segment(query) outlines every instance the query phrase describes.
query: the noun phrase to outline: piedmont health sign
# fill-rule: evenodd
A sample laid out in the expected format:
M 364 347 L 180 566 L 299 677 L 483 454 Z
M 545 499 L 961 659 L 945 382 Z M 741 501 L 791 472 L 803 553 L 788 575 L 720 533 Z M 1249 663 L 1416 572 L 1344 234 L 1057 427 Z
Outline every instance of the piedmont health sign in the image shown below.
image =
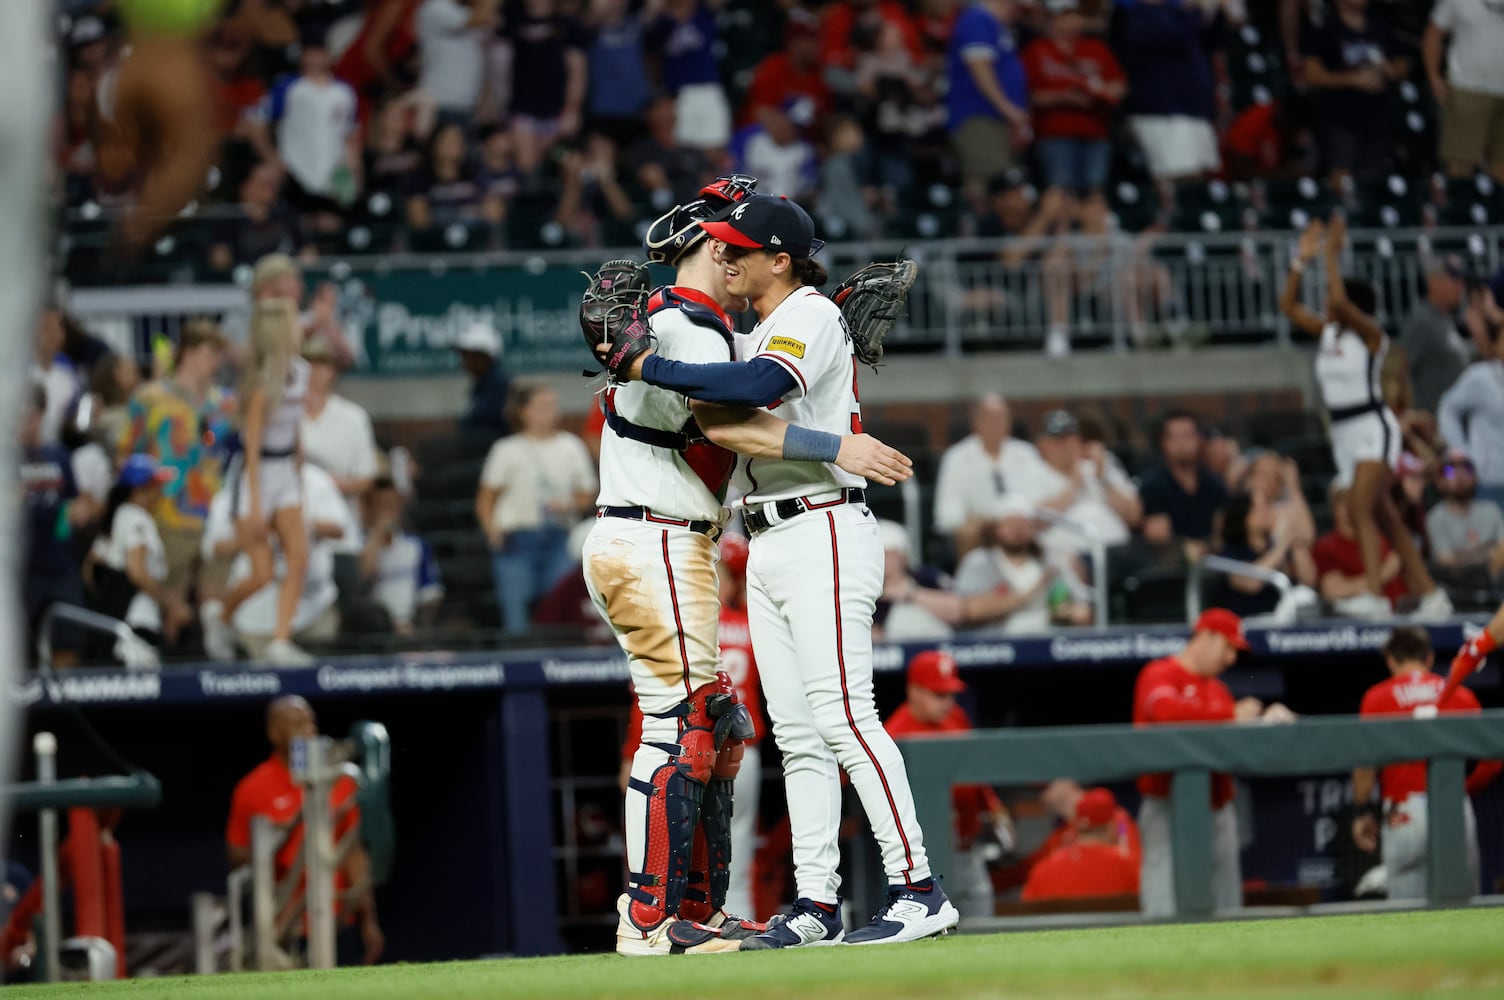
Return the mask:
M 338 289 L 339 313 L 347 339 L 356 355 L 356 371 L 362 375 L 407 376 L 451 373 L 460 369 L 452 344 L 465 329 L 476 322 L 490 324 L 502 335 L 504 364 L 512 375 L 577 370 L 592 362 L 580 340 L 577 309 L 586 281 L 577 270 L 563 265 L 538 268 L 512 265 L 479 267 L 419 267 L 310 273 L 309 286 L 330 280 Z

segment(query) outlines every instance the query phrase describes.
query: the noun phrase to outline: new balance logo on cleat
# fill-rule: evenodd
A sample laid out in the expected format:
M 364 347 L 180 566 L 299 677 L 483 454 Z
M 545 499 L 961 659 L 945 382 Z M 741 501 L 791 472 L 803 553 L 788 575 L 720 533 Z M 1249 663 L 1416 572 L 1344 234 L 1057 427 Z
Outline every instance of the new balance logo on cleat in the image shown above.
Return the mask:
M 887 906 L 873 917 L 868 926 L 858 929 L 845 937 L 844 943 L 850 945 L 893 944 L 946 934 L 959 925 L 959 913 L 936 883 L 931 889 L 922 892 L 905 886 L 890 886 Z
M 834 945 L 842 941 L 844 931 L 837 907 L 818 903 L 801 897 L 795 903 L 790 913 L 778 915 L 769 920 L 765 932 L 741 941 L 741 950 L 766 950 L 790 947 Z
M 616 949 L 619 954 L 630 956 L 644 956 L 724 953 L 738 950 L 741 941 L 724 937 L 718 929 L 670 916 L 649 929 L 640 928 L 631 918 L 629 912 L 631 901 L 629 895 L 623 894 L 618 901 L 619 916 Z

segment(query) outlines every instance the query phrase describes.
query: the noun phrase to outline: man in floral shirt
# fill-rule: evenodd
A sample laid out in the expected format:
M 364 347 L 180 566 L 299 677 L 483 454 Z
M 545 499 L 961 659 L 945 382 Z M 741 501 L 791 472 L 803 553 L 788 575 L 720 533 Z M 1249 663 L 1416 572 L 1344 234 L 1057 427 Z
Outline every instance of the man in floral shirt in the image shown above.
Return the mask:
M 232 396 L 214 384 L 214 377 L 224 361 L 226 341 L 218 326 L 207 320 L 190 322 L 183 331 L 170 376 L 142 386 L 130 400 L 127 425 L 118 446 L 122 458 L 137 453 L 147 453 L 178 474 L 166 487 L 154 513 L 168 555 L 168 589 L 185 596 L 195 581 L 195 560 L 209 504 L 220 487 L 234 404 Z

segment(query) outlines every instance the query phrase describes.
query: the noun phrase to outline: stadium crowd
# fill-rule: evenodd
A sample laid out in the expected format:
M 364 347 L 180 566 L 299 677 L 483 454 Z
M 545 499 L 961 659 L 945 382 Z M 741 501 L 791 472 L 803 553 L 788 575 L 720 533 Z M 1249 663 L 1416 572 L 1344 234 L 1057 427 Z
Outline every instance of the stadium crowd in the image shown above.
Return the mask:
M 266 658 L 275 610 L 277 583 L 268 583 L 232 615 L 233 643 L 207 626 L 227 588 L 252 572 L 236 507 L 240 416 L 232 381 L 243 351 L 214 321 L 187 323 L 176 343 L 155 344 L 152 372 L 142 372 L 136 359 L 114 353 L 56 307 L 45 309 L 38 320 L 22 444 L 20 476 L 28 515 L 25 584 L 31 628 L 36 632 L 49 605 L 58 602 L 86 607 L 124 621 L 149 643 L 181 656 L 233 658 L 237 644 L 257 659 Z M 316 295 L 301 352 L 311 368 L 302 427 L 301 491 L 313 546 L 294 628 L 302 640 L 330 642 L 342 632 L 406 635 L 431 618 L 444 592 L 432 554 L 422 539 L 406 530 L 404 513 L 413 485 L 406 453 L 379 451 L 367 412 L 335 391 L 344 350 L 337 328 L 322 323 Z M 112 642 L 61 623 L 50 632 L 54 666 L 124 657 Z M 251 295 L 303 301 L 302 279 L 294 260 L 273 254 L 258 262 Z
M 1121 183 L 1146 185 L 1151 229 L 1179 223 L 1196 179 L 1328 177 L 1332 204 L 1361 198 L 1393 170 L 1413 178 L 1504 171 L 1504 141 L 1490 131 L 1504 82 L 1481 52 L 1498 27 L 1468 1 L 1252 5 L 1220 0 L 761 3 L 732 0 L 471 0 L 237 0 L 205 39 L 220 146 L 204 263 L 219 272 L 244 268 L 252 300 L 289 299 L 303 306 L 305 354 L 313 373 L 302 436 L 317 543 L 297 633 L 307 641 L 409 632 L 441 619 L 435 549 L 412 531 L 417 507 L 441 494 L 462 507 L 424 522 L 446 531 L 443 559 L 457 568 L 485 542 L 487 566 L 455 589 L 484 592 L 447 620 L 526 634 L 542 625 L 599 627 L 579 588 L 569 535 L 592 505 L 596 414 L 578 437 L 562 427 L 559 397 L 542 385 L 508 384 L 496 329 L 467 329 L 456 345 L 473 390 L 459 422 L 466 481 L 434 468 L 422 492 L 408 454 L 382 455 L 368 415 L 336 391 L 351 357 L 330 285 L 307 294 L 298 268 L 323 252 L 349 252 L 352 226 L 391 237 L 381 248 L 433 249 L 422 234 L 474 225 L 492 247 L 553 226 L 560 244 L 635 245 L 638 221 L 687 196 L 716 171 L 743 169 L 813 205 L 829 236 L 901 233 L 937 191 L 958 191 L 957 233 L 1037 238 L 1002 252 L 1006 268 L 1037 259 L 1049 301 L 1051 354 L 1069 350 L 1069 283 L 1075 255 L 1044 247 L 1055 236 L 1112 230 Z M 1316 605 L 1374 613 L 1320 429 L 1240 448 L 1239 432 L 1171 411 L 1151 442 L 1099 411 L 1049 412 L 1024 440 L 999 397 L 976 403 L 970 434 L 926 470 L 925 539 L 887 526 L 891 579 L 878 615 L 889 637 L 1088 625 L 1104 612 L 1089 582 L 1102 544 L 1111 580 L 1146 578 L 1212 551 L 1285 574 L 1288 593 L 1255 576 L 1218 579 L 1216 601 L 1247 615 L 1299 616 Z M 240 334 L 200 321 L 153 346 L 149 369 L 114 353 L 56 308 L 38 326 L 24 467 L 31 518 L 32 624 L 53 599 L 115 612 L 170 649 L 197 650 L 199 618 L 240 574 L 231 497 Z M 1404 419 L 1407 449 L 1398 499 L 1435 575 L 1457 596 L 1495 591 L 1504 568 L 1504 388 L 1499 295 L 1453 256 L 1426 258 L 1426 287 L 1389 357 L 1386 400 Z M 76 220 L 128 197 L 102 142 L 111 84 L 130 48 L 106 0 L 61 3 L 66 80 L 58 127 L 57 192 Z M 1144 312 L 1173 310 L 1164 269 L 1146 254 L 1134 264 Z M 1445 110 L 1438 146 L 1423 150 L 1393 133 L 1432 119 L 1414 83 L 1424 84 Z M 235 611 L 241 647 L 256 655 L 269 610 L 253 602 Z M 1402 574 L 1386 570 L 1386 613 L 1411 608 Z
M 1270 183 L 1235 189 L 1239 228 L 1268 226 L 1281 183 L 1323 176 L 1348 207 L 1393 194 L 1392 172 L 1420 191 L 1439 169 L 1429 221 L 1457 195 L 1444 178 L 1504 177 L 1504 81 L 1497 63 L 1498 17 L 1474 0 L 1307 0 L 1249 5 L 1240 0 L 840 0 L 826 3 L 678 0 L 234 0 L 205 42 L 213 130 L 220 140 L 203 265 L 222 273 L 276 249 L 305 256 L 380 250 L 637 244 L 636 225 L 687 198 L 717 172 L 742 171 L 814 208 L 826 237 L 1027 234 L 993 203 L 1011 188 L 1053 195 L 1048 233 L 1103 234 L 1114 222 L 1124 228 L 1201 227 L 1200 180 Z M 125 199 L 134 162 L 110 156 L 111 88 L 129 45 L 104 0 L 65 0 L 62 34 L 67 76 L 57 130 L 57 193 L 76 219 L 90 220 Z M 933 232 L 913 230 L 919 211 L 939 208 Z
M 1289 589 L 1254 575 L 1215 577 L 1206 599 L 1249 617 L 1289 622 L 1326 607 L 1340 614 L 1381 616 L 1414 611 L 1415 600 L 1387 547 L 1382 608 L 1366 600 L 1361 556 L 1322 431 L 1250 448 L 1184 409 L 1164 412 L 1149 450 L 1095 404 L 1046 411 L 1026 441 L 1005 399 L 989 394 L 971 405 L 970 430 L 937 459 L 919 453 L 928 529 L 920 540 L 893 520 L 882 522 L 888 573 L 877 622 L 887 640 L 931 640 L 954 634 L 1019 634 L 1097 621 L 1092 562 L 1105 557 L 1114 594 L 1123 578 L 1166 572 L 1183 588 L 1185 566 L 1211 552 L 1286 575 Z M 463 562 L 484 549 L 490 562 L 475 588 L 489 608 L 459 597 L 451 624 L 501 627 L 507 636 L 599 637 L 599 622 L 577 571 L 580 538 L 591 520 L 601 414 L 591 411 L 578 435 L 564 428 L 558 393 L 542 381 L 509 380 L 497 357 L 501 338 L 488 326 L 469 328 L 456 346 L 473 381 L 470 404 L 457 418 L 453 466 L 428 478 L 404 449 L 379 449 L 369 415 L 337 392 L 343 346 L 337 324 L 325 324 L 314 293 L 303 352 L 312 373 L 303 426 L 303 488 L 315 545 L 295 630 L 300 641 L 337 644 L 354 636 L 408 636 L 441 620 L 441 558 L 414 530 L 411 506 L 459 491 L 458 509 L 439 506 L 445 558 L 464 577 Z M 194 320 L 148 373 L 109 350 L 56 308 L 38 322 L 21 471 L 29 516 L 28 594 L 33 627 L 51 601 L 82 604 L 121 618 L 177 656 L 232 654 L 196 625 L 230 583 L 248 572 L 233 515 L 237 410 L 231 383 L 239 348 L 214 322 Z M 1504 406 L 1499 309 L 1486 290 L 1469 294 L 1454 261 L 1441 260 L 1398 343 L 1415 356 L 1414 385 L 1402 367 L 1386 382 L 1408 433 L 1396 495 L 1432 571 L 1459 603 L 1487 603 L 1504 584 L 1503 458 L 1493 416 Z M 238 644 L 255 658 L 264 657 L 275 586 L 234 615 Z M 305 298 L 296 263 L 274 254 L 258 263 L 252 294 Z M 54 636 L 55 663 L 111 656 L 62 628 Z M 1434 397 L 1439 418 L 1406 400 Z M 1114 605 L 1110 620 L 1145 620 Z

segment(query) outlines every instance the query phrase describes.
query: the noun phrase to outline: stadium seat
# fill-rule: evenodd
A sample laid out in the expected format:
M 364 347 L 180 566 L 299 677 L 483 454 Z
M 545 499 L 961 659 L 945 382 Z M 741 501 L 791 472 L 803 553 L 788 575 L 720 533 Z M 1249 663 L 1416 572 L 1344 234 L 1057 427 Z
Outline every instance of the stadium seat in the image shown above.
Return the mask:
M 1311 177 L 1303 177 L 1296 179 L 1273 179 L 1258 181 L 1254 183 L 1254 202 L 1261 205 L 1261 224 L 1266 228 L 1283 230 L 1302 229 L 1310 219 L 1327 217 L 1334 205 L 1334 198 L 1326 185 Z
M 1252 414 L 1245 420 L 1242 435 L 1247 445 L 1272 449 L 1278 440 L 1307 435 L 1325 435 L 1325 425 L 1320 415 L 1312 412 L 1300 410 L 1270 410 Z
M 1331 450 L 1330 440 L 1325 433 L 1319 434 L 1303 434 L 1278 439 L 1270 446 L 1273 451 L 1295 460 L 1297 466 L 1303 474 L 1332 476 L 1336 471 Z
M 1237 231 L 1244 226 L 1244 212 L 1247 207 L 1246 194 L 1241 185 L 1233 186 L 1221 180 L 1213 180 L 1203 183 L 1187 183 L 1178 187 L 1176 193 L 1177 203 L 1171 226 L 1175 231 L 1213 233 Z
M 1151 566 L 1135 570 L 1122 579 L 1119 585 L 1111 588 L 1115 605 L 1120 602 L 1120 608 L 1113 608 L 1112 620 L 1138 624 L 1177 622 L 1185 620 L 1185 601 L 1188 573 L 1182 566 Z
M 1152 183 L 1147 182 L 1139 183 L 1129 180 L 1121 180 L 1109 188 L 1109 205 L 1116 216 L 1120 230 L 1137 232 L 1152 224 L 1157 218 L 1160 206 Z

